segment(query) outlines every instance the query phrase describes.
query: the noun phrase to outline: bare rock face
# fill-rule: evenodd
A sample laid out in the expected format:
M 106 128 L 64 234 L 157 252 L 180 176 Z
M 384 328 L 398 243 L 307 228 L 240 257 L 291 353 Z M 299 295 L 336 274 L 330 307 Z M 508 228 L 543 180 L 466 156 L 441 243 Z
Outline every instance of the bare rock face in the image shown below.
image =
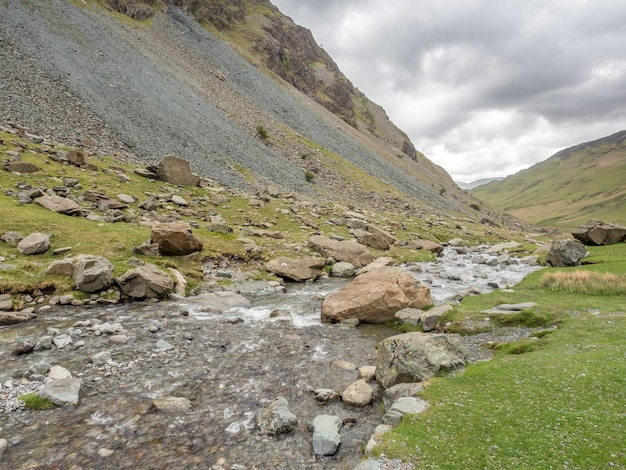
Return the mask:
M 171 223 L 156 225 L 152 229 L 151 243 L 158 244 L 159 254 L 166 256 L 184 256 L 202 250 L 203 246 L 200 240 L 193 235 L 190 224 L 182 222 L 175 222 Z
M 314 235 L 309 238 L 309 246 L 324 256 L 333 258 L 337 261 L 344 261 L 350 263 L 356 267 L 361 267 L 366 265 L 372 261 L 373 257 L 366 247 L 357 242 L 352 240 L 348 241 L 340 241 L 334 240 L 322 235 Z
M 385 339 L 379 344 L 376 368 L 376 378 L 383 388 L 387 388 L 400 383 L 409 383 L 420 382 L 434 376 L 441 370 L 446 371 L 455 370 L 464 368 L 467 355 L 467 349 L 460 335 L 454 334 L 429 334 L 418 332 L 413 332 L 394 336 Z
M 580 260 L 586 256 L 587 250 L 583 244 L 577 241 L 571 240 L 557 240 L 552 242 L 551 246 L 547 255 L 546 256 L 546 262 L 553 267 L 568 267 L 580 265 Z
M 168 155 L 163 158 L 156 169 L 156 175 L 161 180 L 172 184 L 192 186 L 196 186 L 199 184 L 200 180 L 199 176 L 192 174 L 190 167 L 189 162 L 174 156 Z
M 591 220 L 576 228 L 572 232 L 572 236 L 585 245 L 590 246 L 610 245 L 626 241 L 626 227 L 620 225 L 615 223 L 605 223 L 599 220 Z
M 317 257 L 310 257 L 295 259 L 296 258 L 280 257 L 268 262 L 266 266 L 267 270 L 283 278 L 299 282 L 310 280 L 315 280 L 321 276 L 326 262 L 325 258 Z
M 17 245 L 18 250 L 25 255 L 33 255 L 45 253 L 50 247 L 50 243 L 49 236 L 45 234 L 41 233 L 32 233 L 21 240 Z
M 385 267 L 357 276 L 352 283 L 341 290 L 327 297 L 322 304 L 321 318 L 323 322 L 337 322 L 356 317 L 360 322 L 375 323 L 383 323 L 393 319 L 396 312 L 407 307 L 420 308 L 432 304 L 430 289 L 422 284 L 408 273 L 399 268 Z
M 132 299 L 139 300 L 153 298 L 166 298 L 174 289 L 174 283 L 171 277 L 166 273 L 154 265 L 150 264 L 146 264 L 127 271 L 115 280 L 119 286 L 121 292 Z

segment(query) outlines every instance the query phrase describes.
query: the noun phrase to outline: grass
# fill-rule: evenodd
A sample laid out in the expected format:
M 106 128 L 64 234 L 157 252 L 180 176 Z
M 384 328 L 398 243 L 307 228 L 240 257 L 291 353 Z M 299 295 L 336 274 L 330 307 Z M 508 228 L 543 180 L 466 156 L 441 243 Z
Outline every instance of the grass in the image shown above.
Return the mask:
M 30 393 L 22 395 L 18 397 L 24 404 L 27 409 L 32 410 L 44 410 L 56 408 L 56 405 L 46 398 L 40 396 L 35 392 L 30 392 Z
M 626 276 L 621 276 L 611 273 L 603 273 L 585 270 L 580 270 L 571 272 L 564 272 L 546 273 L 541 279 L 540 286 L 553 291 L 576 294 L 597 295 L 626 295 Z
M 463 374 L 430 380 L 422 395 L 432 406 L 419 416 L 405 417 L 399 426 L 387 435 L 375 452 L 414 463 L 417 468 L 481 469 L 522 468 L 626 468 L 626 452 L 623 439 L 626 432 L 626 296 L 619 290 L 599 295 L 597 287 L 553 290 L 543 285 L 544 279 L 557 279 L 559 284 L 567 285 L 571 279 L 586 280 L 592 287 L 599 278 L 601 283 L 613 278 L 605 272 L 622 275 L 626 272 L 626 244 L 594 249 L 598 265 L 559 269 L 548 268 L 529 276 L 510 293 L 497 292 L 465 299 L 447 318 L 457 320 L 486 318 L 480 311 L 500 303 L 537 302 L 537 308 L 518 313 L 516 322 L 534 324 L 539 317 L 546 316 L 547 324 L 558 318 L 558 328 L 538 331 L 520 342 L 494 345 L 495 359 L 470 365 Z

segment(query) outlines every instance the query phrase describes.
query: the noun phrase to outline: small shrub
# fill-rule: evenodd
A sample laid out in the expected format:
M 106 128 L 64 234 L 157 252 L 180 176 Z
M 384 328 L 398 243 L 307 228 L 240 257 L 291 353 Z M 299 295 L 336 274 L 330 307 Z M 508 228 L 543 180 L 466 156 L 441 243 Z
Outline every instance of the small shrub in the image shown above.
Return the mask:
M 439 194 L 441 195 L 445 194 L 446 190 L 444 187 L 441 187 L 439 190 Z
M 497 345 L 494 349 L 502 353 L 509 354 L 517 355 L 535 351 L 539 348 L 540 344 L 535 340 L 522 340 L 522 341 L 510 343 L 502 343 Z
M 258 125 L 256 128 L 257 133 L 259 137 L 263 140 L 265 140 L 269 139 L 269 134 L 267 130 L 262 125 Z
M 471 205 L 470 203 L 470 208 L 471 208 L 477 211 L 480 211 L 481 209 L 480 205 L 476 204 L 477 203 L 472 203 Z
M 538 327 L 547 327 L 556 324 L 556 316 L 552 314 L 543 314 L 530 310 L 524 310 L 520 312 L 508 314 L 493 314 L 488 317 L 498 326 L 515 326 Z
M 312 182 L 315 178 L 315 174 L 314 173 L 310 171 L 306 171 L 304 174 L 306 181 Z
M 56 405 L 46 398 L 39 396 L 35 391 L 30 393 L 19 396 L 19 399 L 24 402 L 26 408 L 30 410 L 42 410 L 51 409 L 56 407 Z

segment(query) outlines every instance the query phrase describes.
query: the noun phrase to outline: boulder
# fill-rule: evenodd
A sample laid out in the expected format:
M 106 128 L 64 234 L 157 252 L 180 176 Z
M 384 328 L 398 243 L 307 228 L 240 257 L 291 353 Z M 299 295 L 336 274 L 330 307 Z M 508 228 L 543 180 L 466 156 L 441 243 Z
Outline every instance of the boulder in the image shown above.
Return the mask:
M 72 276 L 74 267 L 74 258 L 65 258 L 65 259 L 53 261 L 48 267 L 45 272 L 46 275 L 57 275 L 69 277 Z
M 408 415 L 413 415 L 421 413 L 428 408 L 428 403 L 421 399 L 413 397 L 402 397 L 395 401 L 383 417 L 383 423 L 392 426 L 398 425 L 403 416 Z
M 9 325 L 21 323 L 36 318 L 36 315 L 29 310 L 14 312 L 0 312 L 0 325 Z
M 172 155 L 166 155 L 161 161 L 157 167 L 155 172 L 159 180 L 178 185 L 197 186 L 200 181 L 200 177 L 192 173 L 188 161 L 181 159 Z
M 419 239 L 411 242 L 408 246 L 429 251 L 438 256 L 442 253 L 444 248 L 441 244 L 429 240 Z
M 376 379 L 384 389 L 399 383 L 410 382 L 420 382 L 434 376 L 440 371 L 450 371 L 464 368 L 467 355 L 467 349 L 460 335 L 454 334 L 430 334 L 418 332 L 414 332 L 393 336 L 385 339 L 379 345 L 377 359 Z
M 104 211 L 110 209 L 122 209 L 127 207 L 127 205 L 120 201 L 109 197 L 100 191 L 94 190 L 85 190 L 82 195 L 85 201 L 94 202 L 98 207 L 98 209 Z
M 181 222 L 172 222 L 174 223 L 158 224 L 152 228 L 151 243 L 157 243 L 160 254 L 166 256 L 182 256 L 201 251 L 203 247 L 202 242 L 192 234 L 191 226 L 187 223 Z
M 71 150 L 67 152 L 67 159 L 70 164 L 80 167 L 86 166 L 88 163 L 88 152 L 83 148 L 77 148 Z
M 337 451 L 341 442 L 340 429 L 342 425 L 342 421 L 340 417 L 329 415 L 319 415 L 314 418 L 312 425 L 313 427 L 313 450 L 315 455 L 321 456 L 334 455 Z
M 331 274 L 332 276 L 337 277 L 345 278 L 354 276 L 355 271 L 355 267 L 351 263 L 345 262 L 338 262 L 333 264 Z
M 31 163 L 18 161 L 8 162 L 4 164 L 4 170 L 11 172 L 20 173 L 32 173 L 36 172 L 40 170 L 37 166 Z
M 591 220 L 576 228 L 572 232 L 572 236 L 585 245 L 592 246 L 608 245 L 626 241 L 626 227 L 620 225 L 615 223 L 605 223 L 599 220 Z
M 323 322 L 331 322 L 335 323 L 350 318 L 357 318 L 360 322 L 377 323 L 383 323 L 393 319 L 396 312 L 406 307 L 419 308 L 432 304 L 430 290 L 407 272 L 395 267 L 385 267 L 357 276 L 351 284 L 327 297 L 322 304 L 321 318 Z
M 109 288 L 113 282 L 113 265 L 106 259 L 100 256 L 80 255 L 74 258 L 74 263 L 72 276 L 75 281 L 77 290 L 90 293 L 98 292 Z
M 390 248 L 390 244 L 385 238 L 372 233 L 368 231 L 358 230 L 355 233 L 359 243 L 368 247 L 379 250 L 387 250 Z
M 373 388 L 363 379 L 359 379 L 348 386 L 342 394 L 342 401 L 349 406 L 362 407 L 371 403 L 373 396 Z
M 394 318 L 399 322 L 403 324 L 407 324 L 416 327 L 420 323 L 422 314 L 425 312 L 421 309 L 409 308 L 405 308 L 398 311 L 394 314 Z
M 292 431 L 297 425 L 297 417 L 288 409 L 288 401 L 283 397 L 277 397 L 272 402 L 256 415 L 255 422 L 261 433 L 272 435 L 288 433 Z
M 450 310 L 454 308 L 449 304 L 444 304 L 434 307 L 427 311 L 423 312 L 420 318 L 420 322 L 422 325 L 422 329 L 426 332 L 434 330 L 438 322 L 443 315 Z
M 32 233 L 21 240 L 17 245 L 18 250 L 25 255 L 33 255 L 45 253 L 50 247 L 50 240 L 48 235 L 41 233 Z
M 280 257 L 270 261 L 266 265 L 266 269 L 280 277 L 299 282 L 310 280 L 314 280 L 320 277 L 323 273 L 326 262 L 326 258 L 316 257 L 294 258 Z
M 166 273 L 154 265 L 150 264 L 146 264 L 127 271 L 114 281 L 119 285 L 121 293 L 132 299 L 141 300 L 139 299 L 155 298 L 159 299 L 168 297 L 174 288 L 174 283 L 171 277 Z
M 52 380 L 46 382 L 39 395 L 49 400 L 57 406 L 77 406 L 79 402 L 79 394 L 82 383 L 80 379 L 72 378 L 60 378 Z
M 400 383 L 383 390 L 383 402 L 385 407 L 389 409 L 393 403 L 397 401 L 398 398 L 405 397 L 416 397 L 418 393 L 420 393 L 425 389 L 421 383 Z
M 384 267 L 388 266 L 392 266 L 394 263 L 394 259 L 391 257 L 379 257 L 374 260 L 359 270 L 359 274 L 363 274 L 370 271 Z
M 10 231 L 6 231 L 8 232 L 4 232 L 0 237 L 0 240 L 11 245 L 17 246 L 17 245 L 24 237 L 18 232 Z
M 81 209 L 80 204 L 68 198 L 54 195 L 55 196 L 42 196 L 35 199 L 35 203 L 51 211 L 66 215 L 79 215 Z
M 546 257 L 546 262 L 553 267 L 567 267 L 580 265 L 580 260 L 586 256 L 587 250 L 585 246 L 578 241 L 570 240 L 557 240 L 552 242 L 551 246 Z
M 331 239 L 323 235 L 315 235 L 310 237 L 308 243 L 310 247 L 324 256 L 331 257 L 337 261 L 343 261 L 351 263 L 356 267 L 361 267 L 366 265 L 372 261 L 373 257 L 366 247 L 353 240 L 347 241 L 340 241 Z

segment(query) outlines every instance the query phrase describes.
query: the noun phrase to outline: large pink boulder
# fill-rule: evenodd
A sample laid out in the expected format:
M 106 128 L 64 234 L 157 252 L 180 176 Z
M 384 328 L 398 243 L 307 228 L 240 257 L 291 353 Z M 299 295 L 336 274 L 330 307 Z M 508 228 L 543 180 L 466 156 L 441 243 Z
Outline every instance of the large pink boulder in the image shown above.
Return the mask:
M 393 319 L 396 312 L 404 308 L 422 308 L 432 304 L 430 289 L 421 283 L 407 272 L 395 267 L 384 267 L 357 276 L 352 283 L 341 290 L 327 297 L 322 304 L 321 318 L 322 322 L 339 322 L 343 320 L 357 318 L 360 322 L 373 323 L 383 323 Z

